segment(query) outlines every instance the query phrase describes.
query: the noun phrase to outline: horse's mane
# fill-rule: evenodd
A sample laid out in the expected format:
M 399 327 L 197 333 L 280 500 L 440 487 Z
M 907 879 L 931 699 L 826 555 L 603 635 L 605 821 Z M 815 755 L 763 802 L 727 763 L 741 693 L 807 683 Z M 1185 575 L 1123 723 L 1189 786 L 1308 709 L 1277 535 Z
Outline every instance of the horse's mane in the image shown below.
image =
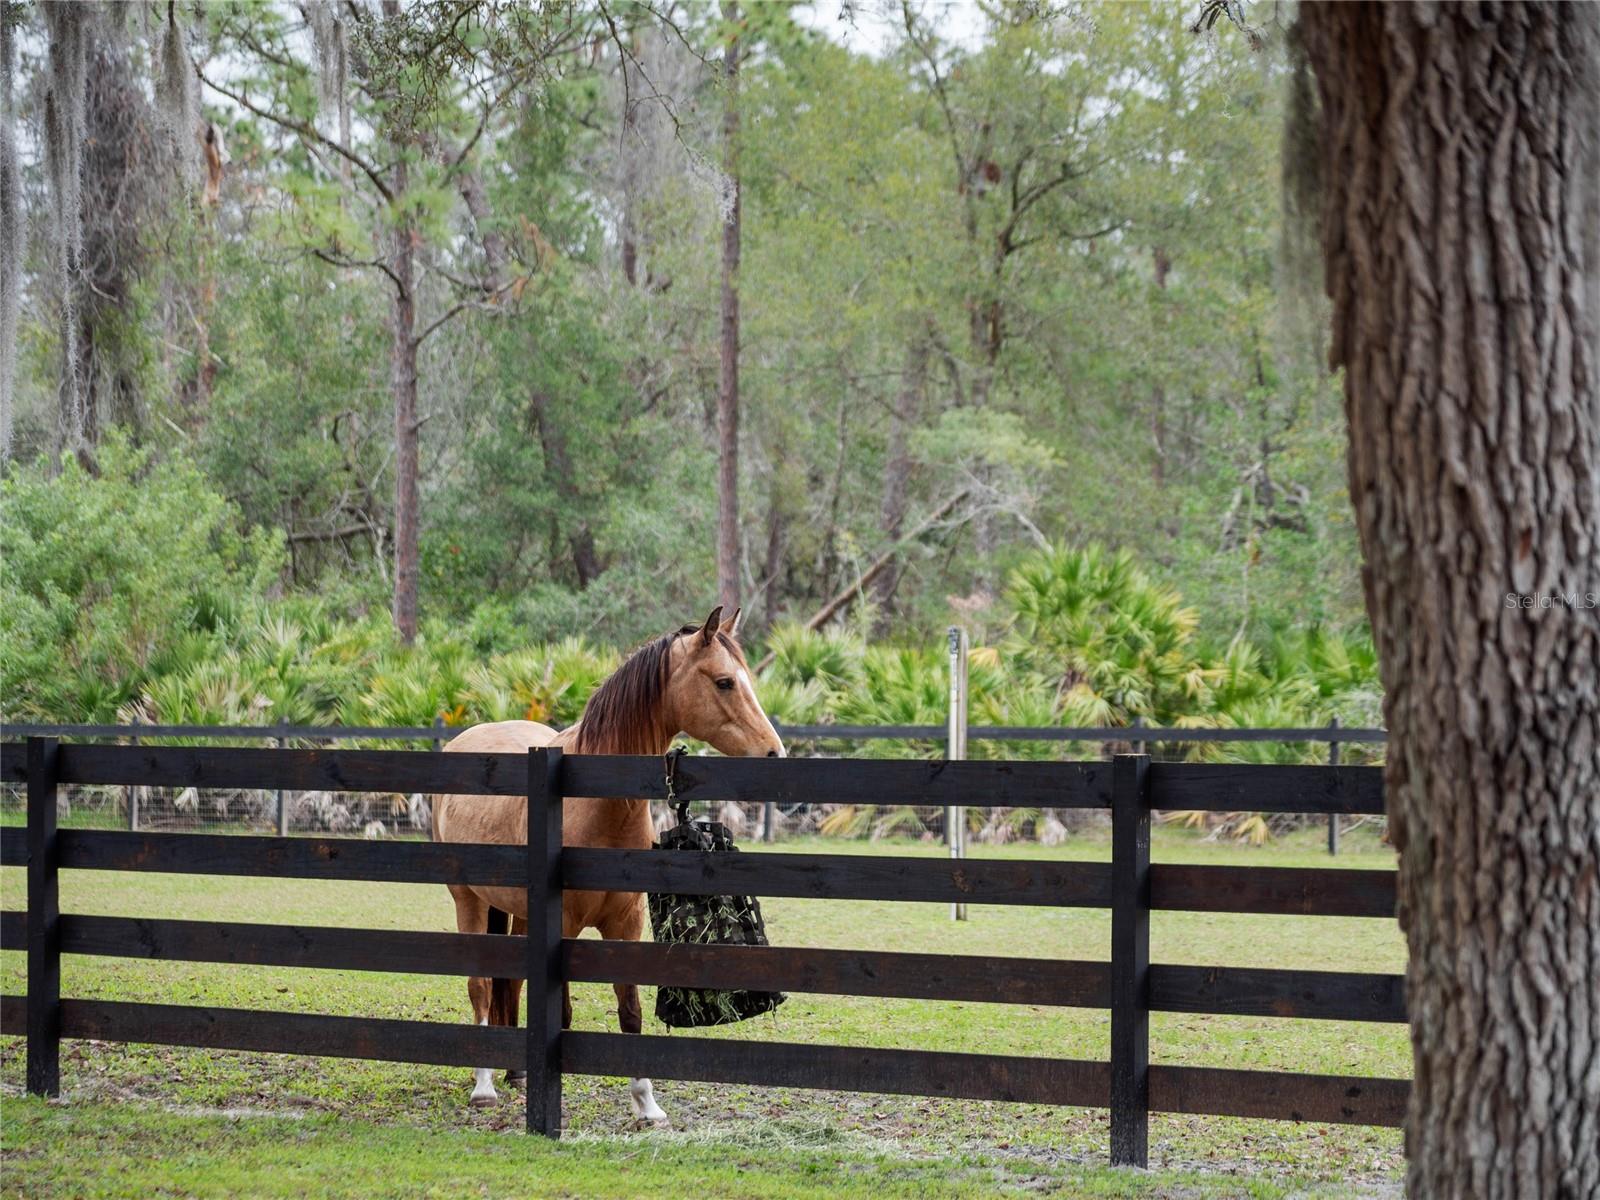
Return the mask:
M 671 648 L 678 637 L 699 632 L 700 626 L 688 625 L 640 646 L 590 697 L 582 714 L 572 747 L 573 753 L 657 753 L 662 739 L 677 731 L 662 731 L 660 710 L 671 668 Z M 745 660 L 741 647 L 727 634 L 718 630 L 717 640 L 743 664 Z

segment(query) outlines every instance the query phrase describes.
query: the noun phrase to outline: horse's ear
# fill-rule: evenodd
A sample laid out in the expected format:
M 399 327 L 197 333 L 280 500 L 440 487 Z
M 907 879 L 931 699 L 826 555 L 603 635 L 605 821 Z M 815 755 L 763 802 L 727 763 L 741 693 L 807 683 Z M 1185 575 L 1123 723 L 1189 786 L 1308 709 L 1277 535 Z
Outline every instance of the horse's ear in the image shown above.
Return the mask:
M 736 639 L 739 625 L 742 614 L 742 606 L 735 609 L 733 615 L 722 623 L 720 631 Z
M 723 608 L 720 604 L 712 609 L 704 625 L 700 631 L 703 645 L 709 645 L 719 629 Z

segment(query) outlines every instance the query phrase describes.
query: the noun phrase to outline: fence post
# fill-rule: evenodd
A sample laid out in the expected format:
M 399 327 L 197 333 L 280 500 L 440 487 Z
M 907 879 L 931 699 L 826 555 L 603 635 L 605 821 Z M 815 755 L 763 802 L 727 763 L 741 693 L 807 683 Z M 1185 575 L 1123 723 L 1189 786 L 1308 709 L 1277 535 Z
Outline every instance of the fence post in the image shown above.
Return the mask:
M 1132 743 L 1134 752 L 1138 755 L 1146 755 L 1148 749 L 1147 742 L 1140 737 Z M 1137 735 L 1145 727 L 1145 719 L 1143 715 L 1136 715 L 1131 724 Z
M 436 712 L 432 724 L 435 733 L 431 743 L 432 750 L 436 752 L 442 751 L 443 745 L 442 732 L 445 726 L 442 713 Z
M 1340 819 L 1337 813 L 1328 813 L 1327 838 L 1328 854 L 1337 856 L 1339 852 L 1340 832 Z M 1329 740 L 1329 764 L 1335 766 L 1340 764 L 1340 743 L 1336 740 Z M 1339 726 L 1338 716 L 1330 718 L 1329 727 L 1331 731 L 1336 731 Z
M 136 833 L 138 826 L 138 809 L 139 787 L 131 784 L 127 789 L 128 821 L 128 830 Z M 141 743 L 136 729 L 141 723 L 136 716 L 131 723 L 135 731 L 128 739 L 131 745 L 136 747 Z
M 527 1000 L 526 1045 L 526 1131 L 560 1138 L 562 1087 L 560 1051 L 563 985 L 560 965 L 563 892 L 561 874 L 562 831 L 561 748 L 530 749 L 528 764 L 527 864 L 528 868 L 526 947 Z
M 287 836 L 289 826 L 287 805 L 284 791 L 280 789 L 276 793 L 277 817 L 277 832 L 280 837 Z M 282 731 L 287 728 L 288 723 L 286 718 L 280 717 L 278 722 L 280 731 L 279 736 L 275 739 L 277 748 L 281 750 L 286 747 L 286 738 Z
M 60 973 L 58 799 L 59 742 L 55 737 L 30 737 L 27 742 L 27 940 L 28 968 L 26 1010 L 26 1091 L 37 1096 L 59 1095 Z
M 775 821 L 775 801 L 763 801 L 763 834 L 762 838 L 763 842 L 770 843 L 774 841 L 774 833 L 773 828 Z
M 1113 764 L 1111 1018 L 1111 1165 L 1146 1167 L 1148 1152 L 1148 1093 L 1150 830 L 1149 757 L 1144 755 L 1117 755 Z

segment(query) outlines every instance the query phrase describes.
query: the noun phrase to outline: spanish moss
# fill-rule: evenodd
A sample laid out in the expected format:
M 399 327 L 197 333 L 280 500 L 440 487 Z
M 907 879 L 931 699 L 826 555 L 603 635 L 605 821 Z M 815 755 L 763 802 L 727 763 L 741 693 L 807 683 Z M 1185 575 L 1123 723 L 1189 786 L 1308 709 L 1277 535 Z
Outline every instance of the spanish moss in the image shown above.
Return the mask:
M 338 134 L 341 144 L 348 146 L 350 141 L 349 60 L 347 25 L 334 0 L 315 0 L 305 6 L 312 37 L 316 63 L 316 80 L 319 110 L 322 114 L 335 113 L 338 121 Z M 348 162 L 343 167 L 348 173 Z
M 160 68 L 155 87 L 156 104 L 166 127 L 179 171 L 186 183 L 191 183 L 199 177 L 200 163 L 198 83 L 184 43 L 184 37 L 175 3 L 169 2 L 162 30 L 159 51 Z
M 81 181 L 86 112 L 86 67 L 89 26 L 99 13 L 89 4 L 42 4 L 48 37 L 48 63 L 43 125 L 46 167 L 52 199 L 52 233 L 56 251 L 56 279 L 60 300 L 60 329 L 62 362 L 57 446 L 77 452 L 84 447 L 86 416 L 79 366 L 77 322 L 83 243 L 83 214 Z

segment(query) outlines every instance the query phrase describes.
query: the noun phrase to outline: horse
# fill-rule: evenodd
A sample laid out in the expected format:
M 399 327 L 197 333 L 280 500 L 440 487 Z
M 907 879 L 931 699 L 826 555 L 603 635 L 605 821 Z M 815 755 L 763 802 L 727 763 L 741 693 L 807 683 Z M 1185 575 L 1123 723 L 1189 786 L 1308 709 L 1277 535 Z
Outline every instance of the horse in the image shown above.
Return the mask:
M 578 722 L 562 732 L 533 721 L 507 721 L 471 726 L 443 748 L 456 753 L 524 752 L 534 747 L 560 747 L 572 753 L 663 756 L 680 732 L 704 741 L 725 755 L 784 757 L 784 746 L 757 698 L 737 636 L 738 610 L 724 623 L 720 604 L 701 625 L 689 624 L 643 645 L 591 695 Z M 435 842 L 526 844 L 527 798 L 451 795 L 433 797 L 432 830 Z M 561 840 L 564 846 L 649 849 L 655 839 L 648 801 L 565 797 Z M 563 897 L 563 937 L 572 938 L 592 927 L 605 939 L 640 940 L 645 926 L 645 897 L 642 893 L 569 891 Z M 449 884 L 459 932 L 523 933 L 527 929 L 527 897 L 523 889 Z M 516 1026 L 522 981 L 473 977 L 467 983 L 473 1018 L 478 1025 Z M 649 1126 L 667 1123 L 648 1078 L 631 1079 L 628 1092 L 635 1121 Z M 642 1013 L 636 984 L 616 984 L 617 1016 L 623 1033 L 641 1033 Z M 469 1105 L 479 1107 L 498 1103 L 491 1069 L 476 1069 Z M 571 1027 L 570 991 L 563 985 L 563 1028 Z M 507 1072 L 508 1086 L 524 1084 L 526 1072 Z

